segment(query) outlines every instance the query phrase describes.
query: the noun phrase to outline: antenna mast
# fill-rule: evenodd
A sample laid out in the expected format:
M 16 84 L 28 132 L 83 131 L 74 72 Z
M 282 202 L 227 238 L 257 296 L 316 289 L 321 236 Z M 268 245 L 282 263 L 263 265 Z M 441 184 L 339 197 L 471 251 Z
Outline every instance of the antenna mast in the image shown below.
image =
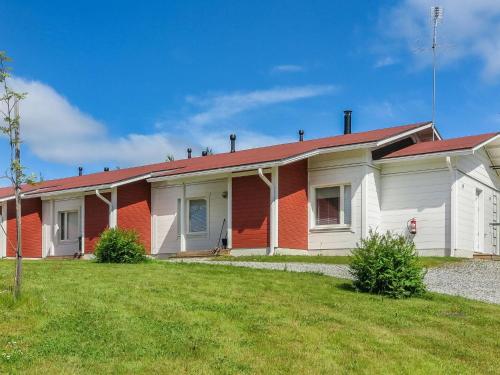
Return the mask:
M 435 123 L 436 101 L 436 59 L 437 37 L 437 27 L 438 23 L 442 20 L 443 16 L 443 8 L 438 6 L 432 6 L 431 9 L 431 18 L 433 26 L 432 50 L 433 56 L 433 73 L 432 104 L 432 136 L 433 142 L 435 139 Z

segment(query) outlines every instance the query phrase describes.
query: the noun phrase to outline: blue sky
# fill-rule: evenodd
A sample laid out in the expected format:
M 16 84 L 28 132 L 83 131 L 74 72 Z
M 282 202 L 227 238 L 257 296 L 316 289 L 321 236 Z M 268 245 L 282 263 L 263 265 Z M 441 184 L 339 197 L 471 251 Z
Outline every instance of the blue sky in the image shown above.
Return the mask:
M 305 129 L 306 138 L 334 135 L 342 132 L 342 110 L 353 109 L 353 131 L 359 131 L 431 119 L 431 91 L 429 7 L 434 4 L 426 0 L 333 2 L 323 1 L 151 1 L 141 3 L 124 1 L 1 1 L 3 16 L 0 26 L 0 48 L 14 58 L 13 86 L 29 93 L 21 111 L 25 143 L 23 150 L 24 163 L 34 172 L 49 178 L 75 174 L 80 164 L 87 172 L 165 160 L 167 153 L 182 159 L 188 146 L 197 152 L 207 145 L 219 153 L 229 148 L 228 136 L 232 131 L 238 134 L 238 149 L 295 140 L 299 129 Z M 500 2 L 493 0 L 442 0 L 446 13 L 438 36 L 442 46 L 439 55 L 437 125 L 445 138 L 499 130 L 500 126 Z M 7 155 L 7 140 L 0 140 L 0 153 Z

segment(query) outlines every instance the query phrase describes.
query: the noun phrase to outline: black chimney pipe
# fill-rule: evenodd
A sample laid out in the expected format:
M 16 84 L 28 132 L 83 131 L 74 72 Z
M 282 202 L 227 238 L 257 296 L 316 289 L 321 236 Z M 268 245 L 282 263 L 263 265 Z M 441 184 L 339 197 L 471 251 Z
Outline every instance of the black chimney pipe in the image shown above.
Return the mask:
M 344 113 L 344 134 L 351 134 L 351 129 L 352 131 L 351 124 L 351 118 L 352 110 L 345 110 Z
M 83 175 L 83 167 L 79 166 L 81 167 L 78 167 L 78 175 L 81 176 Z
M 299 140 L 301 143 L 304 139 L 304 130 L 300 129 L 298 133 L 299 135 Z
M 202 152 L 202 156 L 207 156 L 208 155 L 208 151 L 207 150 L 203 150 Z
M 232 134 L 230 135 L 231 151 L 229 152 L 233 153 L 235 152 L 235 148 L 236 134 Z
M 104 169 L 104 172 L 109 172 L 109 167 L 104 167 L 103 171 Z
M 187 150 L 187 155 L 188 159 L 190 159 L 192 154 L 192 150 L 193 149 L 189 148 Z

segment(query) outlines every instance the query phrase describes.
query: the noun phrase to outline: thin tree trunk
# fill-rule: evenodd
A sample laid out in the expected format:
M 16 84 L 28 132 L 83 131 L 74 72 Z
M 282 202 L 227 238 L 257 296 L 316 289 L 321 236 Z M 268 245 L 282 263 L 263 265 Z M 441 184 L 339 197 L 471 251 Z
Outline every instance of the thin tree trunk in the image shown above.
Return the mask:
M 16 249 L 16 269 L 15 276 L 14 297 L 17 298 L 21 295 L 22 273 L 22 242 L 21 219 L 21 206 L 20 191 L 19 187 L 16 187 L 15 199 L 16 203 L 16 236 L 17 240 Z
M 16 219 L 16 235 L 17 239 L 16 250 L 16 270 L 15 275 L 14 298 L 18 299 L 21 293 L 22 277 L 22 238 L 21 221 L 22 217 L 21 212 L 21 169 L 19 168 L 20 164 L 20 142 L 19 127 L 16 127 L 14 131 L 15 147 L 15 162 L 18 167 L 14 172 L 15 184 Z M 19 119 L 19 114 L 18 103 L 16 103 L 16 115 Z

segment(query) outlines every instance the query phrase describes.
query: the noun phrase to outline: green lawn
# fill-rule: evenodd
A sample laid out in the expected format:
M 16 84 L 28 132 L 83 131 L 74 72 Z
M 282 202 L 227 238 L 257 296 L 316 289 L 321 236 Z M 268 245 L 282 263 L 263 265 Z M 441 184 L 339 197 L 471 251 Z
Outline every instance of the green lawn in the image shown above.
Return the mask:
M 333 264 L 349 264 L 350 260 L 350 256 L 315 256 L 293 255 L 275 255 L 273 256 L 222 256 L 214 258 L 212 260 L 225 261 L 242 261 L 265 262 L 293 262 L 310 263 Z M 426 267 L 434 267 L 443 265 L 449 263 L 465 261 L 465 258 L 447 257 L 420 257 L 419 260 L 422 265 Z
M 499 371 L 497 359 L 500 355 L 500 306 L 433 294 L 418 299 L 394 300 L 353 292 L 346 281 L 319 275 L 196 264 L 176 264 L 159 261 L 136 265 L 102 265 L 87 261 L 26 261 L 23 299 L 14 305 L 4 287 L 12 280 L 13 261 L 0 261 L 0 367 L 0 373 L 76 373 L 168 373 L 284 374 L 335 373 L 404 373 L 411 374 L 448 373 L 493 374 Z

